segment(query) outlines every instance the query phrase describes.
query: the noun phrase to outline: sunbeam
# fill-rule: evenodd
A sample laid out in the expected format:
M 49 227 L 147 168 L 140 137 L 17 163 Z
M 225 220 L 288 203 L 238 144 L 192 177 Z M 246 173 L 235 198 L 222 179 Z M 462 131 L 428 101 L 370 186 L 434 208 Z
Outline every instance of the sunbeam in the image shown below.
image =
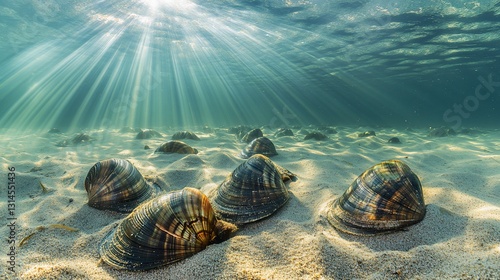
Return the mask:
M 311 123 L 354 122 L 376 122 L 384 119 L 407 123 L 407 119 L 417 120 L 432 107 L 433 95 L 415 94 L 425 86 L 412 77 L 425 72 L 430 81 L 444 81 L 434 76 L 454 75 L 449 71 L 438 73 L 432 64 L 447 59 L 446 69 L 460 65 L 477 65 L 479 61 L 466 61 L 471 55 L 445 49 L 438 57 L 436 44 L 408 51 L 423 35 L 406 35 L 412 20 L 412 6 L 402 16 L 399 10 L 374 7 L 363 12 L 340 14 L 331 13 L 336 5 L 326 1 L 303 2 L 299 1 L 246 5 L 236 1 L 158 0 L 113 1 L 91 1 L 71 6 L 66 17 L 58 21 L 46 10 L 40 10 L 35 22 L 22 21 L 7 13 L 25 34 L 6 34 L 12 48 L 3 48 L 5 54 L 0 66 L 7 71 L 0 72 L 0 98 L 4 114 L 0 116 L 0 128 L 19 127 L 46 129 L 52 126 L 73 128 L 136 126 L 144 127 L 161 126 L 223 125 L 241 123 L 284 125 Z M 492 42 L 491 46 L 479 49 L 468 46 L 466 51 L 496 50 L 492 33 L 486 29 L 487 42 Z M 410 98 L 406 103 L 399 102 L 397 92 L 403 88 Z M 470 36 L 447 43 L 465 44 Z M 484 56 L 483 63 L 491 64 L 495 56 Z M 442 120 L 442 108 L 434 108 L 434 113 Z M 361 118 L 359 112 L 371 117 Z M 481 24 L 466 29 L 481 28 Z M 284 111 L 292 113 L 283 118 Z M 381 40 L 390 35 L 390 40 Z M 394 109 L 388 112 L 387 105 Z
M 122 126 L 178 126 L 212 124 L 217 120 L 229 123 L 249 121 L 265 123 L 276 117 L 273 112 L 300 108 L 301 99 L 299 92 L 306 90 L 314 95 L 314 84 L 303 84 L 305 73 L 271 46 L 277 41 L 285 41 L 281 34 L 301 31 L 277 26 L 270 30 L 258 22 L 250 23 L 247 17 L 256 15 L 244 10 L 237 17 L 221 16 L 224 12 L 221 7 L 212 12 L 189 1 L 142 1 L 134 6 L 128 6 L 119 1 L 108 7 L 92 6 L 99 13 L 90 13 L 88 24 L 75 32 L 87 39 L 79 44 L 70 38 L 64 38 L 39 44 L 18 54 L 11 62 L 16 72 L 12 72 L 1 86 L 3 90 L 16 90 L 18 98 L 1 122 L 24 127 L 29 126 L 43 129 L 58 125 L 68 126 L 74 129 L 82 127 Z M 16 87 L 17 75 L 29 79 Z M 254 103 L 269 113 L 256 114 Z M 304 114 L 314 115 L 314 109 L 303 107 Z M 140 3 L 144 4 L 153 12 L 144 10 Z M 14 112 L 25 112 L 14 118 Z M 129 11 L 125 13 L 124 7 L 129 7 Z M 29 71 L 37 74 L 27 75 Z M 233 15 L 239 11 L 230 11 Z

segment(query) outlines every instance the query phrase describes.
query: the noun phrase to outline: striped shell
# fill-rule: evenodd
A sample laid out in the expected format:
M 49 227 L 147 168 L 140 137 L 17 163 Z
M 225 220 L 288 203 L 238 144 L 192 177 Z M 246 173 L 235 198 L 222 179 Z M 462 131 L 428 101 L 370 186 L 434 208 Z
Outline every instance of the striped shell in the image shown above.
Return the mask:
M 155 150 L 155 153 L 170 153 L 189 154 L 197 154 L 198 150 L 194 148 L 183 142 L 175 140 L 173 140 L 165 143 Z
M 155 187 L 148 184 L 140 173 L 129 161 L 121 159 L 110 159 L 98 162 L 90 169 L 85 180 L 84 184 L 88 197 L 88 205 L 94 208 L 112 210 L 122 212 L 130 212 L 141 203 L 149 199 L 156 194 L 159 190 Z
M 178 140 L 187 139 L 196 140 L 200 140 L 200 139 L 195 133 L 187 131 L 180 131 L 182 132 L 178 132 L 173 135 L 172 136 L 172 140 Z
M 241 137 L 241 141 L 247 143 L 249 143 L 255 139 L 259 137 L 262 137 L 263 135 L 262 131 L 258 128 L 256 129 L 254 129 L 246 133 L 245 135 Z
M 358 235 L 369 235 L 394 231 L 419 222 L 424 218 L 426 211 L 421 184 L 418 178 L 405 163 L 398 160 L 390 160 L 379 163 L 367 170 L 356 179 L 341 197 L 333 201 L 328 210 L 327 217 L 329 221 L 335 228 L 348 233 Z
M 207 197 L 197 189 L 191 188 L 185 188 L 181 190 L 161 195 L 143 204 L 137 208 L 103 239 L 99 247 L 99 253 L 103 261 L 115 268 L 133 270 L 145 270 L 176 262 L 189 257 L 206 248 L 209 244 L 221 242 L 227 240 L 237 227 L 217 219 Z
M 235 169 L 218 188 L 214 190 L 208 195 L 216 213 L 223 219 L 236 224 L 241 224 L 253 222 L 262 219 L 271 215 L 288 201 L 290 195 L 284 183 L 291 180 L 295 181 L 296 177 L 293 173 L 273 163 L 270 159 L 262 155 L 258 154 L 251 157 Z
M 241 153 L 242 158 L 248 158 L 255 154 L 261 154 L 270 157 L 274 156 L 278 154 L 274 145 L 271 140 L 266 137 L 261 137 L 254 139 L 251 143 L 246 146 Z
M 138 134 L 136 135 L 136 139 L 149 139 L 155 137 L 162 137 L 162 135 L 158 132 L 154 130 L 150 129 L 146 129 L 144 130 L 140 130 Z

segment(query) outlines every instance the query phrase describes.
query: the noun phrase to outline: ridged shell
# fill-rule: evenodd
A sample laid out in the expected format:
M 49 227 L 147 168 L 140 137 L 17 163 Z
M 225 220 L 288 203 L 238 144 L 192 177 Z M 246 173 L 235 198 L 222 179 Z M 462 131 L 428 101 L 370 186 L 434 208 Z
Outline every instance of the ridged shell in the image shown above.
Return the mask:
M 158 132 L 154 130 L 150 129 L 144 129 L 146 130 L 142 130 L 136 135 L 136 139 L 149 139 L 155 137 L 162 137 L 162 135 Z
M 259 137 L 262 137 L 263 135 L 262 131 L 258 128 L 256 129 L 254 129 L 246 133 L 241 139 L 242 142 L 249 143 L 255 139 Z
M 155 153 L 170 153 L 189 154 L 197 154 L 198 150 L 194 148 L 183 142 L 175 140 L 173 140 L 165 143 L 155 150 Z
M 404 163 L 398 160 L 388 160 L 380 163 L 363 172 L 351 185 L 342 196 L 332 202 L 327 214 L 328 221 L 336 228 L 347 233 L 359 235 L 369 235 L 399 230 L 407 226 L 418 223 L 424 218 L 426 211 L 421 184 L 416 174 Z
M 291 180 L 295 181 L 296 177 L 293 173 L 273 163 L 270 159 L 262 155 L 258 154 L 251 157 L 235 169 L 225 180 L 219 187 L 209 194 L 210 200 L 216 213 L 223 219 L 236 224 L 241 224 L 248 223 L 262 219 L 269 216 L 286 203 L 289 198 L 289 194 L 284 182 Z
M 129 161 L 121 159 L 110 159 L 98 162 L 90 169 L 86 177 L 84 184 L 88 197 L 88 205 L 94 208 L 112 210 L 122 212 L 130 212 L 141 203 L 149 199 L 159 191 L 155 186 L 151 186 L 146 182 L 141 174 Z
M 246 146 L 241 153 L 242 158 L 248 158 L 255 154 L 261 154 L 270 157 L 274 156 L 278 154 L 274 145 L 271 140 L 266 137 L 261 137 L 254 139 L 251 143 Z
M 187 139 L 196 140 L 200 140 L 200 139 L 195 133 L 187 131 L 180 131 L 182 132 L 178 132 L 173 135 L 172 136 L 172 140 L 178 140 Z
M 206 248 L 209 244 L 221 242 L 228 239 L 232 233 L 236 230 L 236 226 L 217 219 L 207 197 L 197 189 L 191 188 L 185 188 L 181 190 L 161 195 L 139 206 L 103 239 L 99 247 L 99 253 L 103 261 L 112 266 L 119 269 L 138 270 L 145 270 L 179 261 L 193 255 Z

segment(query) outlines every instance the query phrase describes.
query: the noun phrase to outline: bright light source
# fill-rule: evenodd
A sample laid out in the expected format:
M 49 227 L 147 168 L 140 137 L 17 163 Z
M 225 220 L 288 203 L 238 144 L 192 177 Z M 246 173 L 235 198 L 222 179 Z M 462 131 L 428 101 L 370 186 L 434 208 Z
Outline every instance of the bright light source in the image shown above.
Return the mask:
M 190 1 L 188 0 L 142 0 L 142 2 L 146 4 L 148 6 L 153 10 L 163 8 L 167 8 L 171 10 L 184 10 L 189 9 L 196 5 Z

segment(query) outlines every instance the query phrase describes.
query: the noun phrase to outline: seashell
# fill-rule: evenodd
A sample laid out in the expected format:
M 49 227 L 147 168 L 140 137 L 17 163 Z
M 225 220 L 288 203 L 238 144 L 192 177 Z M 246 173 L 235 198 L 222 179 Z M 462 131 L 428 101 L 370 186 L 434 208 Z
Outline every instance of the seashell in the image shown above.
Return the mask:
M 366 131 L 362 133 L 360 133 L 359 132 L 358 137 L 363 137 L 376 136 L 376 135 L 375 131 Z
M 317 129 L 319 130 L 326 134 L 336 134 L 338 133 L 334 128 L 326 126 L 322 126 Z
M 428 134 L 428 136 L 435 137 L 443 137 L 456 135 L 456 133 L 454 129 L 452 128 L 441 127 L 437 128 L 431 128 Z
M 54 145 L 56 146 L 59 147 L 66 147 L 70 145 L 70 142 L 67 140 L 63 140 L 58 142 Z
M 72 143 L 76 145 L 78 144 L 82 144 L 87 143 L 93 140 L 90 136 L 84 133 L 80 133 L 76 135 L 71 139 Z
M 228 133 L 238 135 L 243 135 L 247 133 L 247 132 L 251 130 L 251 127 L 240 125 L 241 126 L 233 127 L 228 129 Z M 239 138 L 241 138 L 240 136 Z
M 198 140 L 199 142 L 200 138 L 197 135 L 191 132 L 187 131 L 176 132 L 172 137 L 172 140 L 178 140 L 185 139 Z
M 254 129 L 248 132 L 242 137 L 241 136 L 241 141 L 247 143 L 249 143 L 255 139 L 259 137 L 262 137 L 263 135 L 262 131 L 258 128 L 256 129 Z
M 363 172 L 351 185 L 342 196 L 332 202 L 328 209 L 327 218 L 331 225 L 340 230 L 354 235 L 370 235 L 400 230 L 404 227 L 418 223 L 424 218 L 426 211 L 421 184 L 416 174 L 404 163 L 398 160 L 388 160 L 380 163 Z
M 130 212 L 141 203 L 151 198 L 159 192 L 158 188 L 147 183 L 141 174 L 129 161 L 120 159 L 111 159 L 98 162 L 90 169 L 85 180 L 84 184 L 88 197 L 88 205 L 94 208 L 112 210 L 120 212 Z
M 401 142 L 399 138 L 397 137 L 393 137 L 389 139 L 388 142 L 389 143 L 396 144 L 400 144 Z
M 271 140 L 266 137 L 261 137 L 254 139 L 251 143 L 246 146 L 241 153 L 242 158 L 248 158 L 255 154 L 261 154 L 270 157 L 278 154 L 274 145 Z
M 304 137 L 304 140 L 314 139 L 318 141 L 320 141 L 328 139 L 328 137 L 324 134 L 320 132 L 312 132 L 308 134 Z
M 274 134 L 276 137 L 293 136 L 294 136 L 294 135 L 291 129 L 286 128 L 282 128 L 280 129 Z
M 233 225 L 217 219 L 207 197 L 197 189 L 191 188 L 184 189 L 164 194 L 153 199 L 139 206 L 114 229 L 105 237 L 99 246 L 99 253 L 103 261 L 115 268 L 133 270 L 145 270 L 176 262 L 189 257 L 204 249 L 210 244 L 223 242 L 228 239 L 237 228 Z
M 155 153 L 170 153 L 189 154 L 197 154 L 198 150 L 194 148 L 183 142 L 175 140 L 173 140 L 165 143 L 155 150 Z
M 284 182 L 297 180 L 295 174 L 277 165 L 264 155 L 256 154 L 237 167 L 221 184 L 221 185 L 209 194 L 209 198 L 216 213 L 223 219 L 236 224 L 243 224 L 253 222 L 269 216 L 285 204 L 289 198 L 289 194 Z
M 77 133 L 73 138 L 60 141 L 58 143 L 54 144 L 59 147 L 65 147 L 73 145 L 87 144 L 94 140 L 93 138 L 92 138 L 88 135 L 84 133 Z
M 144 129 L 146 130 L 142 130 L 136 135 L 136 139 L 149 139 L 155 137 L 162 137 L 162 135 L 158 132 L 154 130 L 150 129 Z
M 301 128 L 303 129 L 298 130 L 297 133 L 299 135 L 308 135 L 309 133 L 309 131 L 305 129 Z
M 121 133 L 134 133 L 134 132 L 138 133 L 142 131 L 143 130 L 135 128 L 129 127 L 123 127 L 118 131 Z

